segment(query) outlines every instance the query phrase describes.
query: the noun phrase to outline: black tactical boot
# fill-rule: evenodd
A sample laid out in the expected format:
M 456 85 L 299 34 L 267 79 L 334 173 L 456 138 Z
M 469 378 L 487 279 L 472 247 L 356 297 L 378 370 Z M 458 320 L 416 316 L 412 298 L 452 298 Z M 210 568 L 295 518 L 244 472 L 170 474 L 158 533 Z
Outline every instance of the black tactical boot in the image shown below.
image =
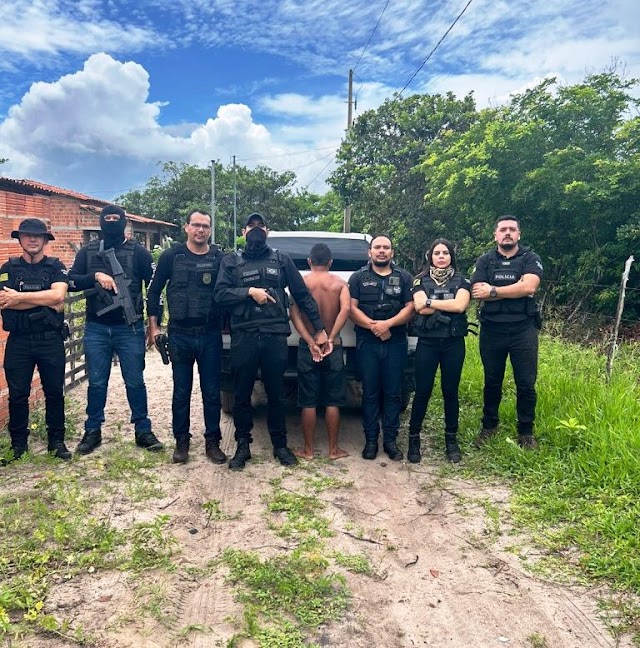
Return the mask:
M 190 445 L 190 439 L 187 435 L 186 437 L 182 437 L 176 438 L 176 446 L 173 455 L 172 459 L 173 463 L 186 463 L 188 460 L 188 456 Z
M 517 442 L 520 447 L 524 449 L 530 450 L 534 450 L 538 449 L 538 444 L 535 438 L 532 433 L 519 433 Z
M 237 448 L 233 458 L 230 460 L 228 465 L 230 470 L 243 470 L 247 461 L 251 459 L 250 445 L 249 440 L 243 439 L 237 442 Z
M 474 444 L 477 448 L 481 448 L 485 444 L 498 433 L 498 428 L 497 426 L 493 428 L 483 428 L 479 433 L 477 437 L 474 442 Z
M 459 463 L 462 457 L 460 449 L 457 442 L 457 433 L 453 432 L 451 433 L 445 433 L 445 437 L 446 455 L 449 460 L 453 463 Z
M 372 460 L 376 459 L 378 451 L 378 444 L 377 440 L 366 440 L 364 448 L 362 452 L 362 458 L 368 460 Z
M 12 442 L 9 454 L 6 458 L 2 458 L 0 461 L 0 466 L 5 466 L 21 458 L 28 450 L 28 444 L 26 440 L 22 443 L 18 443 L 12 440 Z
M 219 441 L 209 440 L 205 440 L 205 454 L 213 463 L 218 464 L 223 464 L 227 461 L 227 457 L 225 453 L 221 450 Z
M 52 454 L 56 458 L 66 461 L 70 460 L 72 457 L 72 453 L 68 449 L 63 441 L 57 441 L 53 442 L 49 441 L 48 446 L 48 452 Z
M 165 447 L 150 430 L 142 432 L 136 432 L 135 437 L 135 442 L 137 446 L 152 452 L 160 451 Z
M 405 457 L 401 451 L 398 447 L 395 440 L 383 444 L 383 449 L 384 451 L 392 461 L 400 461 Z
M 292 466 L 298 464 L 297 458 L 289 448 L 285 446 L 280 448 L 274 448 L 273 453 L 274 457 L 278 459 L 282 465 L 287 466 Z
M 421 440 L 419 431 L 414 433 L 410 432 L 409 434 L 407 458 L 409 462 L 414 463 L 419 463 L 421 460 Z
M 85 455 L 89 454 L 102 444 L 101 430 L 87 430 L 82 439 L 75 450 L 76 454 Z

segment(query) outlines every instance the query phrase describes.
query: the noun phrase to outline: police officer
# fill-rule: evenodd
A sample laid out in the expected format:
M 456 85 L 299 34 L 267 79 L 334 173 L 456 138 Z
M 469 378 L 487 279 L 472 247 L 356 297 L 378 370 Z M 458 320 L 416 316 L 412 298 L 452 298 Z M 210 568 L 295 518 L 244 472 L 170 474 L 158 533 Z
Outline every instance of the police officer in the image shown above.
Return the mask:
M 151 431 L 151 422 L 148 416 L 147 392 L 143 377 L 145 362 L 145 339 L 143 317 L 142 284 L 148 284 L 152 276 L 152 258 L 150 252 L 137 241 L 125 240 L 126 214 L 121 207 L 110 205 L 101 210 L 100 223 L 103 236 L 102 241 L 93 241 L 79 250 L 69 273 L 70 289 L 78 291 L 92 289 L 98 284 L 101 289 L 88 294 L 86 302 L 86 320 L 84 346 L 89 381 L 84 435 L 76 450 L 78 454 L 86 455 L 94 451 L 102 442 L 101 427 L 105 420 L 104 411 L 113 354 L 118 356 L 131 412 L 131 421 L 135 427 L 135 440 L 137 445 L 150 451 L 161 450 L 163 446 Z M 127 325 L 124 309 L 120 307 L 104 312 L 113 302 L 108 293 L 115 294 L 118 289 L 114 278 L 115 270 L 102 252 L 114 249 L 116 259 L 123 269 L 130 296 L 135 306 L 135 322 Z
M 23 251 L 21 256 L 10 258 L 0 269 L 0 305 L 4 329 L 9 332 L 5 353 L 4 366 L 9 392 L 9 430 L 14 459 L 19 459 L 28 449 L 29 421 L 29 398 L 34 369 L 37 365 L 45 397 L 48 450 L 58 459 L 69 460 L 72 456 L 65 445 L 64 381 L 65 367 L 64 341 L 66 329 L 62 313 L 68 282 L 65 266 L 57 258 L 45 256 L 44 249 L 47 243 L 54 238 L 43 221 L 35 218 L 26 218 L 10 236 L 18 239 Z
M 222 338 L 221 333 L 221 311 L 214 302 L 214 289 L 223 253 L 218 248 L 209 245 L 211 219 L 209 215 L 196 211 L 190 214 L 184 227 L 188 241 L 173 246 L 161 254 L 148 292 L 149 344 L 160 333 L 158 321 L 162 291 L 167 285 L 169 347 L 173 376 L 172 423 L 176 446 L 173 456 L 174 463 L 187 463 L 190 444 L 190 407 L 193 378 L 193 364 L 197 362 L 202 396 L 205 426 L 205 453 L 212 462 L 222 465 L 227 458 L 220 448 L 221 435 L 220 426 L 221 401 L 220 394 Z
M 402 392 L 408 347 L 406 323 L 413 317 L 414 309 L 411 292 L 413 279 L 410 274 L 393 263 L 394 250 L 390 239 L 385 236 L 379 236 L 371 240 L 368 255 L 371 261 L 348 279 L 351 298 L 350 318 L 355 323 L 356 341 L 356 355 L 362 381 L 363 397 L 363 425 L 365 441 L 362 457 L 371 461 L 377 457 L 380 426 L 379 419 L 382 415 L 383 448 L 391 460 L 400 461 L 404 456 L 396 444 L 402 406 Z
M 461 461 L 461 454 L 457 439 L 459 416 L 459 385 L 466 352 L 464 338 L 469 329 L 465 312 L 470 302 L 470 283 L 456 268 L 455 252 L 452 243 L 440 237 L 432 243 L 426 254 L 428 268 L 414 279 L 413 297 L 416 313 L 414 325 L 418 340 L 415 356 L 415 379 L 416 387 L 409 426 L 409 438 L 408 459 L 412 464 L 421 461 L 421 444 L 420 433 L 432 391 L 438 366 L 440 369 L 445 419 L 445 444 L 447 458 L 454 463 Z
M 534 296 L 542 277 L 543 269 L 540 257 L 533 251 L 519 245 L 521 233 L 518 219 L 508 214 L 497 219 L 494 230 L 494 239 L 498 247 L 479 258 L 471 278 L 473 297 L 482 301 L 478 317 L 481 323 L 480 336 L 480 351 L 485 377 L 482 428 L 475 443 L 479 448 L 498 432 L 499 408 L 507 356 L 511 362 L 516 388 L 518 444 L 525 449 L 537 449 L 537 443 L 533 435 L 536 401 L 535 385 L 537 374 L 539 313 Z
M 291 333 L 285 288 L 289 289 L 296 304 L 307 316 L 314 330 L 314 340 L 320 346 L 326 345 L 328 340 L 315 302 L 298 270 L 289 256 L 271 248 L 267 243 L 268 230 L 265 218 L 256 212 L 248 217 L 242 232 L 246 240 L 246 248 L 240 254 L 232 253 L 225 256 L 222 262 L 215 291 L 215 298 L 221 306 L 231 309 L 231 365 L 234 372 L 234 386 L 235 400 L 233 412 L 237 450 L 228 467 L 233 470 L 242 470 L 250 457 L 251 430 L 253 426 L 251 408 L 251 396 L 258 368 L 268 397 L 267 423 L 275 455 L 284 466 L 296 465 L 297 459 L 287 445 L 286 416 L 283 389 L 288 356 L 287 337 Z

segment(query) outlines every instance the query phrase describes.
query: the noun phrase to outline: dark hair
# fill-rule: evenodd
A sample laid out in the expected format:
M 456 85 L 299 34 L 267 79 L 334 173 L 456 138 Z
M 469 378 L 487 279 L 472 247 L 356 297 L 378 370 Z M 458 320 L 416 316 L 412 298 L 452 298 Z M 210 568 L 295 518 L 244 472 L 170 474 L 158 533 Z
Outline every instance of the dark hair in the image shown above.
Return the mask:
M 441 244 L 448 248 L 451 260 L 451 267 L 456 268 L 456 261 L 455 250 L 453 244 L 449 240 L 442 238 L 438 238 L 433 241 L 430 246 L 425 256 L 427 263 L 429 266 L 433 265 L 433 260 L 432 258 L 433 252 L 436 246 Z
M 519 219 L 511 215 L 506 214 L 508 215 L 503 215 L 498 218 L 495 222 L 494 227 L 494 231 L 497 229 L 500 222 L 507 220 L 515 221 L 517 223 L 518 229 L 519 231 L 520 227 L 520 223 Z
M 433 264 L 432 258 L 433 252 L 436 246 L 441 244 L 446 246 L 449 252 L 451 260 L 451 267 L 456 271 L 456 259 L 454 246 L 449 240 L 442 238 L 438 238 L 433 241 L 425 254 L 426 265 L 425 269 L 416 276 L 417 280 L 429 273 L 430 268 Z
M 391 247 L 391 249 L 395 249 L 393 247 L 393 242 L 392 242 L 390 237 L 384 234 L 379 234 L 374 236 L 373 236 L 370 242 L 369 243 L 369 249 L 371 249 L 373 241 L 374 241 L 378 238 L 385 238 L 390 241 Z
M 205 212 L 203 212 L 199 210 L 194 210 L 188 215 L 187 220 L 187 224 L 191 224 L 191 218 L 194 214 L 198 214 L 209 217 L 211 221 L 211 219 L 210 215 Z
M 317 266 L 328 266 L 332 260 L 332 255 L 331 250 L 325 243 L 318 243 L 313 245 L 310 251 L 310 260 L 312 265 Z

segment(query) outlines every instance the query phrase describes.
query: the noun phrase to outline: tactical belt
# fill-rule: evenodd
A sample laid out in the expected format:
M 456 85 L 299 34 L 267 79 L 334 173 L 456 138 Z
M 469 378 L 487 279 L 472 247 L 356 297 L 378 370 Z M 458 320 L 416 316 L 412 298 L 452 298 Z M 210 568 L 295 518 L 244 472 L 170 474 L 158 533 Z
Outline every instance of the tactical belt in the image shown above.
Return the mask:
M 218 332 L 221 330 L 209 326 L 187 327 L 181 327 L 169 324 L 168 330 L 169 334 L 192 335 L 203 335 L 205 334 Z
M 12 332 L 11 335 L 22 338 L 27 338 L 31 340 L 43 340 L 54 339 L 62 337 L 62 330 L 54 330 L 56 331 L 32 332 Z

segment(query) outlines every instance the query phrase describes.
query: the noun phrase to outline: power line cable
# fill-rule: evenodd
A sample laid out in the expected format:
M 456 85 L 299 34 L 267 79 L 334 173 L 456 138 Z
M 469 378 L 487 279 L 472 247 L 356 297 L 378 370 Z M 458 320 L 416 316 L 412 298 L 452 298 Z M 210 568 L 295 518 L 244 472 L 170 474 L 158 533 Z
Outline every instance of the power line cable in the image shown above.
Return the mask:
M 251 161 L 265 159 L 269 159 L 281 157 L 285 157 L 293 155 L 297 155 L 305 153 L 326 150 L 330 149 L 334 149 L 340 144 L 338 143 L 335 145 L 322 147 L 320 148 L 308 149 L 291 152 L 287 153 L 277 154 L 267 156 L 263 156 L 250 158 L 237 158 L 236 161 Z
M 357 62 L 353 68 L 354 73 L 362 59 L 374 35 L 389 4 L 391 0 L 387 0 L 387 1 L 377 21 L 375 26 L 372 31 L 366 44 L 363 49 Z
M 427 57 L 405 84 L 398 94 L 400 96 L 426 64 L 459 20 L 469 7 L 473 0 L 468 0 L 468 2 L 433 48 Z
M 307 183 L 306 187 L 305 188 L 307 189 L 316 182 L 316 181 L 329 166 L 334 160 L 334 156 L 332 156 L 332 157 L 329 161 L 313 179 L 311 182 Z

